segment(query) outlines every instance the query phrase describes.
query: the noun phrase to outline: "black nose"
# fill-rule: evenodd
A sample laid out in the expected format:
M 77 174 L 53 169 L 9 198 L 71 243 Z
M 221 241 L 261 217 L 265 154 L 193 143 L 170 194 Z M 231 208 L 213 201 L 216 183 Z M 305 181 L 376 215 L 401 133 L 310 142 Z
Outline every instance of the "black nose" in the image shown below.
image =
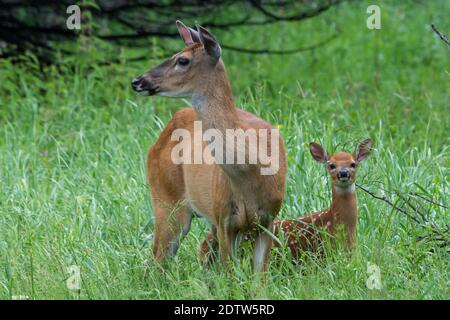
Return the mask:
M 337 175 L 338 179 L 339 179 L 348 178 L 346 179 L 350 178 L 350 173 L 347 171 L 341 170 L 343 171 L 339 171 Z
M 137 91 L 140 86 L 142 82 L 142 77 L 138 77 L 133 79 L 131 85 L 132 83 L 132 87 L 135 91 L 136 89 Z

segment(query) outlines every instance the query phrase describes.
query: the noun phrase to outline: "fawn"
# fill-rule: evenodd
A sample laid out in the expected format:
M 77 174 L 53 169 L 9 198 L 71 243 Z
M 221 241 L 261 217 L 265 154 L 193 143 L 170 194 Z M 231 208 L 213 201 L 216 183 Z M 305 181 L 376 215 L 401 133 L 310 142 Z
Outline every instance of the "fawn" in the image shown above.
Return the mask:
M 280 209 L 284 196 L 287 165 L 282 139 L 276 136 L 279 147 L 275 154 L 278 158 L 279 166 L 277 172 L 271 175 L 262 175 L 259 170 L 266 164 L 258 158 L 257 163 L 232 164 L 216 162 L 210 163 L 194 163 L 187 161 L 174 164 L 172 152 L 179 142 L 173 140 L 173 134 L 181 129 L 195 136 L 195 121 L 201 121 L 203 134 L 211 128 L 225 136 L 227 129 L 239 129 L 245 132 L 249 129 L 269 131 L 267 141 L 274 137 L 271 125 L 254 115 L 240 109 L 235 106 L 230 85 L 221 55 L 220 45 L 212 34 L 200 26 L 195 30 L 178 21 L 176 25 L 186 47 L 166 61 L 133 80 L 132 85 L 133 89 L 143 95 L 155 95 L 191 99 L 192 108 L 186 108 L 176 112 L 149 151 L 147 159 L 147 175 L 151 190 L 151 194 L 155 211 L 155 226 L 153 252 L 156 261 L 161 262 L 168 256 L 175 254 L 183 238 L 189 231 L 193 215 L 199 215 L 206 218 L 212 225 L 211 238 L 220 251 L 220 256 L 226 266 L 235 248 L 236 239 L 239 234 L 260 225 L 269 230 L 273 230 L 273 221 Z M 255 272 L 264 271 L 271 251 L 272 237 L 262 229 L 257 232 L 254 246 L 253 261 Z M 227 143 L 223 149 L 223 153 L 235 157 L 250 150 L 248 138 L 240 150 Z M 192 139 L 192 149 L 208 147 L 205 142 Z M 210 156 L 216 160 L 217 154 L 211 152 Z M 258 137 L 258 143 L 266 143 Z M 272 150 L 271 145 L 267 143 L 267 149 Z M 188 156 L 195 156 L 194 152 Z
M 323 239 L 318 230 L 310 224 L 299 220 L 284 220 L 276 220 L 274 223 L 274 236 L 276 237 L 280 236 L 281 231 L 284 242 L 277 239 L 273 242 L 276 248 L 281 248 L 286 243 L 291 251 L 294 260 L 298 260 L 299 254 L 303 251 L 317 251 L 322 248 L 320 246 Z M 215 260 L 217 253 L 217 243 L 211 232 L 210 232 L 200 246 L 200 262 L 205 265 L 210 264 Z M 253 231 L 249 231 L 243 235 L 242 240 L 253 241 Z
M 355 153 L 351 154 L 343 152 L 339 152 L 329 157 L 325 150 L 321 145 L 314 142 L 310 143 L 310 151 L 313 158 L 317 161 L 325 164 L 332 181 L 332 202 L 330 208 L 318 212 L 314 212 L 302 217 L 297 220 L 281 220 L 275 221 L 274 235 L 279 236 L 281 232 L 294 258 L 298 258 L 300 252 L 305 250 L 316 251 L 320 249 L 323 239 L 316 227 L 325 227 L 328 234 L 335 237 L 338 225 L 343 225 L 346 236 L 346 244 L 349 249 L 355 248 L 356 240 L 356 228 L 358 211 L 355 190 L 356 173 L 360 162 L 370 154 L 372 144 L 370 139 L 367 139 L 358 145 Z M 214 258 L 214 243 L 210 234 L 204 242 L 202 242 L 200 250 L 200 258 L 203 262 L 210 261 Z M 281 247 L 281 242 L 275 242 L 275 247 Z M 251 240 L 251 235 L 247 235 L 246 239 Z

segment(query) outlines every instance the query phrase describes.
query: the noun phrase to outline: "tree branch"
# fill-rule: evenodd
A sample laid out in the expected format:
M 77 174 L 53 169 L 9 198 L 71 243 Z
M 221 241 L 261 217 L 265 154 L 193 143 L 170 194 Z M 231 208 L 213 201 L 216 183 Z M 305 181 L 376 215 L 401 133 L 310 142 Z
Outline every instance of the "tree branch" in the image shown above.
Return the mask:
M 431 24 L 431 27 L 433 30 L 440 38 L 446 45 L 450 47 L 450 42 L 447 37 L 438 30 L 434 24 Z
M 243 53 L 256 54 L 262 54 L 281 55 L 294 54 L 300 52 L 313 50 L 326 44 L 330 42 L 337 37 L 338 34 L 333 35 L 327 39 L 316 44 L 310 46 L 297 48 L 293 49 L 283 50 L 273 50 L 265 48 L 266 49 L 253 49 L 243 48 L 227 45 L 221 45 L 223 48 L 234 51 Z
M 7 45 L 1 50 L 0 56 L 10 55 L 7 51 L 18 54 L 28 50 L 35 50 L 38 57 L 44 59 L 48 58 L 52 51 L 58 51 L 59 43 L 66 41 L 71 41 L 81 35 L 94 37 L 117 44 L 139 46 L 140 40 L 154 37 L 159 38 L 173 38 L 178 36 L 173 22 L 181 17 L 191 22 L 200 16 L 203 21 L 199 21 L 203 26 L 219 30 L 228 30 L 239 27 L 260 26 L 278 23 L 282 21 L 298 21 L 317 16 L 327 10 L 332 6 L 346 0 L 314 0 L 315 6 L 307 5 L 308 1 L 284 0 L 216 0 L 212 1 L 200 0 L 169 0 L 165 1 L 149 0 L 96 0 L 94 5 L 90 3 L 80 4 L 84 17 L 92 17 L 83 22 L 82 28 L 91 31 L 87 34 L 66 29 L 66 21 L 65 8 L 74 2 L 67 0 L 0 0 L 0 40 Z M 222 45 L 226 49 L 249 54 L 273 54 L 277 55 L 292 54 L 317 48 L 334 39 L 336 34 L 321 42 L 307 47 L 282 50 L 273 50 L 269 48 L 244 48 L 237 45 Z M 285 16 L 279 14 L 280 7 L 286 12 L 296 12 Z M 48 47 L 45 53 L 40 52 L 39 48 Z M 97 20 L 103 23 L 97 24 Z
M 438 246 L 443 247 L 450 246 L 450 228 L 448 227 L 444 230 L 440 230 L 438 226 L 434 222 L 427 218 L 425 214 L 420 211 L 420 204 L 417 202 L 415 207 L 412 203 L 410 198 L 405 197 L 405 195 L 398 192 L 394 192 L 413 212 L 419 215 L 422 220 L 421 221 L 415 216 L 409 212 L 404 208 L 400 207 L 395 204 L 384 195 L 383 196 L 379 196 L 367 189 L 358 184 L 356 184 L 357 187 L 365 192 L 375 199 L 381 200 L 388 204 L 395 210 L 405 215 L 409 218 L 413 220 L 418 226 L 425 230 L 431 231 L 431 234 L 423 236 L 419 236 L 418 239 L 422 240 L 426 239 L 438 242 L 443 242 Z

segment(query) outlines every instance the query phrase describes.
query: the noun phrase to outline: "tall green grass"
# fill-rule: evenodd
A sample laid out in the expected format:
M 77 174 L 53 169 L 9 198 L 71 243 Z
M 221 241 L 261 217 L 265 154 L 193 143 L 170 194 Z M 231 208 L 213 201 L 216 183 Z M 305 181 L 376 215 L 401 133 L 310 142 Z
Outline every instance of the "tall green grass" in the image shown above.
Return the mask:
M 21 65 L 0 59 L 0 299 L 26 294 L 29 298 L 152 299 L 268 298 L 283 299 L 387 299 L 449 299 L 449 271 L 448 249 L 417 241 L 417 236 L 423 233 L 416 224 L 387 205 L 358 190 L 359 207 L 358 246 L 353 256 L 341 251 L 331 254 L 324 263 L 313 258 L 298 266 L 290 263 L 288 256 L 283 256 L 271 266 L 265 286 L 255 286 L 250 261 L 246 256 L 235 265 L 232 273 L 223 272 L 219 264 L 204 270 L 197 261 L 198 247 L 209 228 L 204 221 L 196 219 L 177 256 L 166 263 L 162 273 L 150 262 L 153 215 L 145 173 L 146 153 L 174 112 L 183 106 L 183 101 L 136 96 L 130 89 L 130 80 L 159 62 L 127 62 L 128 53 L 123 50 L 119 64 L 103 65 L 98 62 L 106 57 L 92 48 L 73 57 L 62 57 L 56 66 L 42 67 L 30 56 L 24 56 Z M 379 192 L 377 184 L 388 190 L 415 191 L 424 189 L 438 202 L 446 204 L 448 196 L 449 128 L 448 51 L 427 26 L 433 21 L 444 31 L 450 29 L 445 14 L 450 8 L 447 1 L 378 1 L 382 11 L 382 30 L 374 31 L 366 29 L 368 1 L 340 5 L 321 16 L 298 24 L 284 23 L 266 28 L 259 32 L 250 29 L 217 35 L 222 42 L 281 48 L 292 48 L 317 42 L 340 29 L 339 36 L 324 47 L 290 56 L 253 56 L 224 51 L 224 56 L 238 105 L 281 127 L 281 132 L 286 143 L 289 162 L 286 198 L 279 216 L 292 218 L 329 206 L 330 187 L 325 170 L 311 159 L 307 146 L 310 141 L 322 142 L 331 152 L 342 149 L 352 151 L 359 140 L 370 136 L 374 142 L 374 152 L 359 170 L 359 183 Z M 366 285 L 368 263 L 376 264 L 381 270 L 382 290 L 369 290 Z M 448 210 L 431 205 L 426 214 L 440 226 L 450 223 Z M 69 290 L 66 285 L 70 265 L 81 267 L 81 290 Z M 173 46 L 182 48 L 179 40 Z

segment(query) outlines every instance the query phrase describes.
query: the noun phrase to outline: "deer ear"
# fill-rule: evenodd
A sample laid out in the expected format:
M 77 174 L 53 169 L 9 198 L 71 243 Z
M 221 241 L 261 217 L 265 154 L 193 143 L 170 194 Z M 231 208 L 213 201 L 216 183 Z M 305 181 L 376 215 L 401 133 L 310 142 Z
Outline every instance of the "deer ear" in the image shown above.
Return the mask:
M 357 149 L 354 156 L 356 161 L 359 162 L 363 160 L 370 154 L 371 150 L 372 142 L 370 138 L 369 138 L 360 143 L 357 147 Z
M 221 55 L 221 48 L 219 44 L 212 34 L 204 28 L 198 25 L 197 24 L 197 28 L 199 36 L 200 41 L 204 47 L 206 52 L 213 60 L 214 64 L 218 61 Z
M 181 21 L 177 20 L 176 23 L 179 33 L 186 46 L 188 46 L 194 44 L 194 40 L 193 39 L 190 31 Z
M 195 30 L 192 28 L 188 27 L 189 31 L 190 31 L 191 35 L 192 38 L 195 43 L 201 43 L 199 33 Z
M 313 158 L 317 161 L 323 163 L 327 162 L 328 158 L 326 151 L 324 149 L 321 145 L 314 142 L 311 142 L 310 145 L 310 151 Z

